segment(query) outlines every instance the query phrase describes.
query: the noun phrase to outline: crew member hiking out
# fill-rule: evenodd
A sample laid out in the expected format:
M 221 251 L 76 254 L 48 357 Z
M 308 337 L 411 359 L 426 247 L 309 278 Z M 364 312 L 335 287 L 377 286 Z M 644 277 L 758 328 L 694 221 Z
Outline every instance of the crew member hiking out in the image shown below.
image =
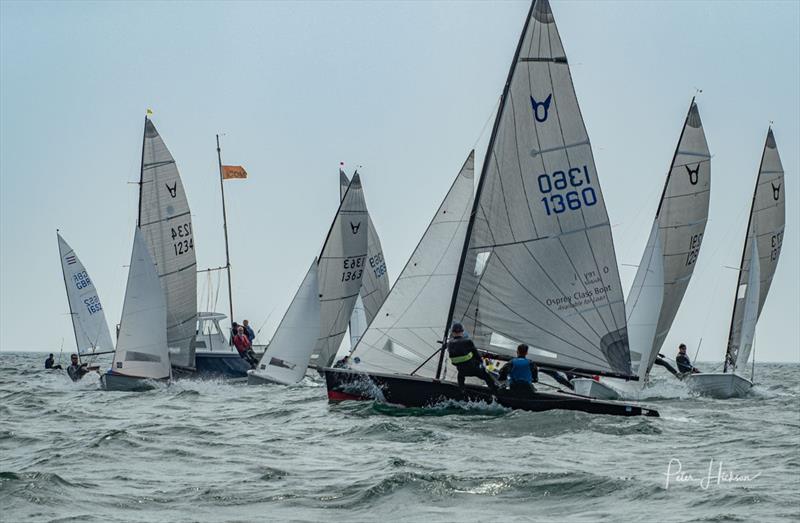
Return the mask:
M 520 344 L 517 348 L 517 357 L 512 359 L 504 365 L 500 372 L 500 380 L 503 381 L 508 378 L 510 390 L 531 393 L 536 391 L 532 384 L 538 381 L 538 370 L 535 363 L 527 359 L 528 350 L 528 346 L 524 344 Z
M 679 372 L 673 367 L 664 359 L 665 357 L 663 354 L 659 353 L 654 362 L 654 364 L 662 366 L 668 370 L 672 374 L 677 377 L 679 376 Z
M 493 391 L 497 390 L 497 385 L 494 380 L 488 373 L 483 365 L 481 357 L 472 341 L 464 337 L 464 330 L 462 324 L 455 322 L 451 328 L 451 337 L 447 344 L 447 348 L 450 361 L 456 368 L 458 372 L 457 380 L 459 388 L 464 388 L 466 377 L 473 376 L 484 380 L 489 388 Z
M 72 381 L 76 382 L 82 379 L 83 376 L 89 372 L 87 363 L 79 363 L 78 355 L 73 353 L 71 356 L 71 365 L 67 368 L 67 372 Z
M 251 368 L 255 369 L 258 363 L 258 359 L 252 349 L 250 341 L 245 332 L 243 326 L 238 326 L 238 330 L 237 334 L 233 339 L 233 343 L 241 358 L 248 362 Z
M 686 345 L 682 343 L 679 346 L 679 352 L 675 359 L 679 372 L 684 373 L 700 373 L 699 369 L 695 368 L 692 364 L 686 353 L 687 349 Z

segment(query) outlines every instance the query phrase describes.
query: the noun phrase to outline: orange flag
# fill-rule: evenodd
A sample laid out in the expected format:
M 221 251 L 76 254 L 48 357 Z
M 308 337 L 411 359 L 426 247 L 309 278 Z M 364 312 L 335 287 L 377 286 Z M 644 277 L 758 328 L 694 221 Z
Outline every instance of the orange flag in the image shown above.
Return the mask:
M 222 168 L 223 172 L 222 174 L 224 180 L 231 179 L 247 179 L 247 173 L 245 169 L 241 166 L 235 166 L 223 165 Z

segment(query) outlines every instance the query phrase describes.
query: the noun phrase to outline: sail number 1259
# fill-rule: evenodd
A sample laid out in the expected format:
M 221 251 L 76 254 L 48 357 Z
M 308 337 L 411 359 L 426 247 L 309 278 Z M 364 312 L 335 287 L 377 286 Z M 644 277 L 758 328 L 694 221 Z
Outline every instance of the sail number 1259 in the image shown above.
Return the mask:
M 537 180 L 540 193 L 546 195 L 541 200 L 547 215 L 560 214 L 568 210 L 577 210 L 584 206 L 594 206 L 597 202 L 597 196 L 594 188 L 590 186 L 591 181 L 588 168 L 585 164 L 582 168 L 571 168 L 566 171 L 555 171 L 550 174 L 545 173 L 538 176 Z

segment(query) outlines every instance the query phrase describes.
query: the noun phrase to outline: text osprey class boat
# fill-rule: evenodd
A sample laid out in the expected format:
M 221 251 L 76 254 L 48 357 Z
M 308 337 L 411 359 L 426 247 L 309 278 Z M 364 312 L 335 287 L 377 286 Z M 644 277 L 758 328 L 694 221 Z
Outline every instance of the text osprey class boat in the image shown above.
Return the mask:
M 472 193 L 474 154 L 470 154 L 443 203 L 377 315 L 353 351 L 354 369 L 324 369 L 330 400 L 376 398 L 408 406 L 428 406 L 444 400 L 492 400 L 510 408 L 535 411 L 562 409 L 621 415 L 658 415 L 656 411 L 635 405 L 601 401 L 569 393 L 521 393 L 504 390 L 492 395 L 487 387 L 471 384 L 462 390 L 455 384 L 455 370 L 446 362 L 443 340 L 453 320 L 461 323 L 471 331 L 477 346 L 500 358 L 513 357 L 518 342 L 530 345 L 529 358 L 544 367 L 633 379 L 623 298 L 608 218 L 589 141 L 575 95 L 567 61 L 548 1 L 538 0 L 531 6 L 507 79 L 474 199 Z
M 680 305 L 697 261 L 708 216 L 710 188 L 710 168 L 711 158 L 697 106 L 692 99 L 667 177 L 649 237 L 630 292 L 626 301 L 626 313 L 631 352 L 632 371 L 639 377 L 639 381 L 628 381 L 612 378 L 577 378 L 573 380 L 576 392 L 601 399 L 637 398 L 658 355 Z
M 768 294 L 781 252 L 785 222 L 785 204 L 784 173 L 774 136 L 771 127 L 766 139 L 752 202 L 740 266 L 723 372 L 689 374 L 684 378 L 689 387 L 700 394 L 721 398 L 739 397 L 745 395 L 752 388 L 753 368 L 749 380 L 743 376 L 753 347 L 756 324 Z

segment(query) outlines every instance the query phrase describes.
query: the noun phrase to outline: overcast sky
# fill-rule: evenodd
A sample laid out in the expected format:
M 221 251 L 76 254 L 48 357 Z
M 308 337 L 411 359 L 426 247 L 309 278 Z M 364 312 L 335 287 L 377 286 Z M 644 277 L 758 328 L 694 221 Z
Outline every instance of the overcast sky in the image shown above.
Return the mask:
M 494 111 L 529 6 L 528 2 L 105 2 L 1 2 L 0 7 L 0 346 L 1 350 L 57 350 L 63 337 L 66 351 L 75 347 L 54 234 L 57 227 L 82 259 L 97 287 L 112 330 L 120 318 L 136 215 L 143 118 L 147 107 L 178 164 L 192 209 L 198 267 L 215 267 L 225 263 L 214 135 L 223 132 L 223 161 L 246 166 L 250 180 L 226 182 L 237 321 L 248 317 L 267 341 L 323 241 L 338 203 L 338 164 L 360 168 L 367 202 L 383 244 L 391 279 L 399 273 L 472 146 L 482 162 Z M 702 338 L 701 360 L 723 360 L 738 266 L 754 183 L 767 128 L 771 120 L 786 173 L 787 225 L 780 263 L 757 329 L 755 357 L 760 361 L 800 361 L 799 289 L 800 10 L 799 2 L 552 2 L 588 131 L 612 224 L 624 288 L 632 283 L 691 96 L 699 89 L 698 103 L 713 156 L 710 218 L 695 274 L 665 345 L 668 354 L 682 340 L 693 350 Z M 208 282 L 200 275 L 200 308 L 207 308 Z M 221 285 L 215 309 L 227 312 L 226 288 Z

